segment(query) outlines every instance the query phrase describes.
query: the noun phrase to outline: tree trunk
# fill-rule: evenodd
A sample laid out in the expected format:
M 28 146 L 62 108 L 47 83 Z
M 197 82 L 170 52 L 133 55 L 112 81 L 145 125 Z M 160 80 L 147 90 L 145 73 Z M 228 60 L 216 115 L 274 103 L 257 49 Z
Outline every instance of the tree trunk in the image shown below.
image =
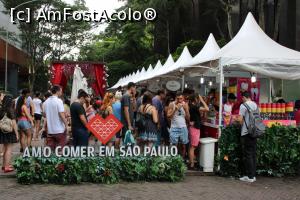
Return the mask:
M 193 8 L 193 17 L 192 21 L 194 22 L 192 22 L 194 25 L 193 36 L 196 38 L 198 38 L 200 33 L 199 26 L 200 28 L 199 23 L 199 17 L 200 19 L 199 10 L 199 0 L 191 0 Z
M 29 89 L 32 93 L 34 89 L 34 87 L 36 76 L 36 68 L 35 64 L 36 62 L 32 60 L 30 64 L 29 65 L 29 79 L 28 77 L 29 85 Z
M 261 28 L 265 31 L 265 14 L 264 10 L 265 0 L 260 0 L 259 5 L 258 13 L 259 15 L 259 24 Z
M 279 30 L 279 26 L 280 14 L 280 10 L 282 1 L 281 0 L 277 0 L 277 3 L 275 12 L 275 16 L 274 29 L 273 40 L 277 41 L 278 40 Z
M 220 26 L 219 17 L 218 19 L 217 12 L 214 12 L 214 16 L 216 23 L 217 28 L 219 33 L 221 37 L 221 38 L 225 38 L 225 36 L 223 32 L 221 27 Z
M 231 7 L 232 6 L 228 5 L 227 12 L 227 23 L 229 38 L 231 39 L 233 38 L 232 23 L 231 11 Z
M 170 33 L 169 24 L 169 20 L 167 20 L 167 25 L 166 23 L 167 32 L 166 30 L 167 34 L 167 41 L 168 55 L 169 55 L 171 51 L 170 50 Z
M 224 8 L 223 8 L 225 12 L 227 15 L 227 26 L 229 38 L 231 39 L 233 38 L 232 23 L 232 19 L 231 14 L 232 6 L 233 2 L 229 1 L 226 2 L 226 4 L 224 0 L 220 0 L 218 1 L 222 4 Z

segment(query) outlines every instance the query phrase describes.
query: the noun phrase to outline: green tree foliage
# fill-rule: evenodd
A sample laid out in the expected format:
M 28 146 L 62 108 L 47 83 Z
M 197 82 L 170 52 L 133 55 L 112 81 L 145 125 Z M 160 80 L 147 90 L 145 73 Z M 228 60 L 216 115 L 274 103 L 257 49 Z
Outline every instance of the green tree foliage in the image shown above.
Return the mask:
M 199 40 L 192 40 L 192 35 L 191 16 L 188 14 L 191 7 L 190 3 L 186 4 L 186 0 L 152 0 L 148 1 L 134 0 L 130 0 L 126 5 L 117 10 L 125 10 L 129 9 L 142 11 L 149 7 L 155 8 L 158 16 L 154 22 L 148 22 L 144 21 L 138 22 L 131 22 L 115 21 L 110 23 L 104 32 L 96 36 L 87 44 L 80 49 L 80 60 L 91 61 L 105 61 L 110 69 L 109 85 L 113 85 L 121 77 L 143 67 L 147 68 L 150 64 L 155 65 L 159 58 L 163 63 L 170 52 L 174 52 L 181 43 L 188 42 L 194 55 L 200 50 L 203 45 L 203 42 Z
M 70 53 L 74 48 L 79 46 L 84 39 L 88 37 L 87 31 L 91 29 L 91 24 L 84 22 L 78 22 L 70 19 L 69 21 L 57 22 L 53 21 L 49 22 L 44 20 L 36 21 L 32 15 L 32 19 L 31 23 L 18 23 L 18 26 L 21 32 L 20 36 L 23 43 L 23 47 L 30 56 L 26 65 L 29 69 L 29 76 L 30 88 L 33 89 L 45 90 L 47 88 L 39 88 L 40 84 L 40 80 L 47 80 L 48 78 L 46 61 L 50 59 L 53 60 L 60 60 Z M 68 7 L 75 11 L 86 10 L 85 1 L 81 0 L 76 0 L 74 5 L 67 5 L 63 0 L 43 1 L 37 1 L 19 6 L 21 4 L 25 2 L 22 0 L 1 0 L 7 10 L 7 14 L 11 10 L 9 9 L 17 7 L 17 10 L 23 10 L 26 8 L 31 8 L 31 14 L 36 16 L 42 9 L 45 13 L 51 11 L 63 11 L 64 8 Z M 36 88 L 33 86 L 39 86 Z
M 81 60 L 105 61 L 111 69 L 109 80 L 109 84 L 112 85 L 120 78 L 133 72 L 143 67 L 147 68 L 150 64 L 154 65 L 159 58 L 163 62 L 171 52 L 175 60 L 179 57 L 184 47 L 187 46 L 194 57 L 203 46 L 209 34 L 213 33 L 220 47 L 224 46 L 235 34 L 249 11 L 259 18 L 259 23 L 263 29 L 266 23 L 264 17 L 267 4 L 265 0 L 250 0 L 246 1 L 230 0 L 128 0 L 125 6 L 117 10 L 128 10 L 129 8 L 142 11 L 150 6 L 155 9 L 157 13 L 157 19 L 152 22 L 147 22 L 143 21 L 136 23 L 119 21 L 110 23 L 104 32 L 95 37 L 90 43 L 81 48 L 80 55 Z M 274 35 L 278 35 L 278 20 L 275 26 Z M 280 1 L 277 1 L 276 8 L 280 7 Z M 119 66 L 119 70 L 115 69 L 117 63 Z M 269 20 L 271 25 L 274 20 Z M 276 14 L 276 19 L 278 19 L 278 12 Z M 113 67 L 110 67 L 111 63 Z

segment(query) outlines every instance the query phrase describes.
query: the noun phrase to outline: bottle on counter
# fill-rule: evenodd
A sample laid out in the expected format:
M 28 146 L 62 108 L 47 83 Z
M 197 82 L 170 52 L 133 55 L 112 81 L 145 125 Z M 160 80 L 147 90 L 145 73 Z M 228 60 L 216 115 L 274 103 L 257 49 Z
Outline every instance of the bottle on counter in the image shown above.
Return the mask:
M 261 103 L 260 106 L 260 114 L 262 119 L 265 120 L 267 118 L 266 113 L 267 115 L 266 110 L 267 112 L 266 105 L 265 103 Z
M 293 115 L 294 109 L 294 102 L 290 102 L 286 104 L 286 108 L 287 116 L 288 120 L 290 120 L 294 119 Z
M 267 103 L 266 106 L 266 120 L 272 119 L 271 118 L 271 114 L 272 112 L 271 107 L 271 103 Z

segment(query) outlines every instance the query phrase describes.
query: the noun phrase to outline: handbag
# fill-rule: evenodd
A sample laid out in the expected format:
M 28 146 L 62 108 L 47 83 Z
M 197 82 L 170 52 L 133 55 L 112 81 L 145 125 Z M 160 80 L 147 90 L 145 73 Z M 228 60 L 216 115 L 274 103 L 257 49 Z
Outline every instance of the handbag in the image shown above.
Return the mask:
M 13 122 L 9 117 L 8 119 L 7 115 L 6 113 L 0 121 L 0 130 L 4 133 L 9 133 L 13 132 Z
M 132 134 L 132 131 L 131 130 L 127 130 L 125 135 L 123 144 L 124 146 L 128 146 L 136 144 L 136 142 Z
M 139 111 L 137 114 L 136 120 L 135 124 L 139 131 L 141 132 L 145 130 L 146 125 L 147 121 L 146 123 L 146 117 L 145 112 L 150 106 L 147 107 L 146 105 L 144 109 L 142 110 L 144 111 Z

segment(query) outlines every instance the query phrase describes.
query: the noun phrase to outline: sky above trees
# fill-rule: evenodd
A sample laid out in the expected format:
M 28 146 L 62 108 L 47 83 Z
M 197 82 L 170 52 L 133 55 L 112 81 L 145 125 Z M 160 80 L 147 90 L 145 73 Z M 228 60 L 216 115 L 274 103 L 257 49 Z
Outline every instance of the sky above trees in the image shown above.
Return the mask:
M 123 0 L 85 0 L 86 4 L 86 7 L 88 7 L 90 11 L 96 11 L 101 12 L 104 10 L 105 10 L 109 13 L 111 13 L 115 10 L 119 8 L 125 4 L 125 1 Z M 103 24 L 98 27 L 92 30 L 93 33 L 98 34 L 100 30 L 101 31 L 105 31 L 103 30 L 109 25 L 107 24 Z M 67 3 L 72 4 L 74 3 L 74 0 L 63 0 Z

